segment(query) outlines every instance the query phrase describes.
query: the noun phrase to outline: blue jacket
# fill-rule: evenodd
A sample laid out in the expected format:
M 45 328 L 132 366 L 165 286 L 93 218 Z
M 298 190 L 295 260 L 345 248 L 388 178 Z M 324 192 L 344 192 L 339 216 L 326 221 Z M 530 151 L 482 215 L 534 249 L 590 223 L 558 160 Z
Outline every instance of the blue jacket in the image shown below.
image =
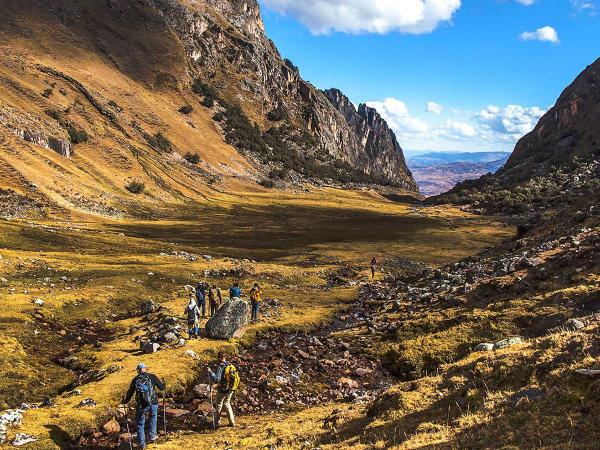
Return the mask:
M 196 296 L 198 304 L 202 304 L 205 303 L 205 294 L 206 290 L 204 286 L 200 286 L 196 288 Z
M 241 298 L 242 293 L 240 288 L 238 287 L 231 287 L 230 290 L 230 298 Z
M 229 364 L 230 363 L 226 361 L 223 363 L 219 364 L 219 365 L 216 372 L 212 373 L 211 374 L 212 381 L 217 384 L 221 382 L 223 378 L 225 369 L 226 369 Z

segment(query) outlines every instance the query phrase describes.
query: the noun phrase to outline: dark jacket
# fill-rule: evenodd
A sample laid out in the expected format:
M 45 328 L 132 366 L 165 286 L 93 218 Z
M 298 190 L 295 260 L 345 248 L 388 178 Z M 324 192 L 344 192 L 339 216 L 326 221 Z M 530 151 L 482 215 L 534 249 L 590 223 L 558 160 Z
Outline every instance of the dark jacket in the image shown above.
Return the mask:
M 230 289 L 230 298 L 240 298 L 242 294 L 240 287 L 232 286 Z
M 123 405 L 129 403 L 131 399 L 136 392 L 136 382 L 140 375 L 138 375 L 132 379 L 130 386 L 123 401 Z M 155 374 L 147 373 L 154 387 L 160 390 L 164 390 L 166 386 Z M 151 403 L 154 405 L 158 404 L 158 399 L 155 393 Z

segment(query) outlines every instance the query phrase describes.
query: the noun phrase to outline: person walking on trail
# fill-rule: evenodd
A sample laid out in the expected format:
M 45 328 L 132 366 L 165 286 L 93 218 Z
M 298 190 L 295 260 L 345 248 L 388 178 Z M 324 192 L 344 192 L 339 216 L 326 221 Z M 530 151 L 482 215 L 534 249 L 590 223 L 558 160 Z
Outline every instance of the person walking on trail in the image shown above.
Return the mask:
M 217 302 L 217 293 L 215 288 L 211 287 L 209 287 L 208 296 L 209 297 L 210 315 L 213 318 L 217 311 L 219 306 Z
M 197 303 L 199 307 L 199 309 L 201 309 L 202 318 L 206 318 L 206 284 L 201 282 L 199 282 L 196 288 L 195 294 L 196 294 Z
M 121 403 L 123 407 L 129 403 L 135 393 L 136 399 L 136 413 L 137 433 L 140 449 L 146 449 L 146 421 L 148 415 L 149 421 L 148 439 L 151 444 L 156 443 L 157 435 L 157 424 L 159 405 L 156 389 L 165 391 L 166 385 L 156 375 L 149 373 L 145 364 L 141 363 L 137 366 L 137 375 L 132 380 L 129 388 Z
M 222 352 L 218 352 L 218 358 L 219 364 L 216 372 L 213 372 L 210 368 L 208 369 L 211 383 L 211 390 L 213 383 L 218 385 L 217 393 L 215 402 L 216 406 L 216 414 L 215 427 L 218 428 L 220 424 L 221 416 L 223 409 L 226 410 L 229 421 L 231 427 L 235 427 L 235 417 L 231 403 L 232 399 L 240 384 L 240 377 L 234 365 L 227 361 L 226 355 Z
M 371 263 L 371 269 L 372 277 L 374 280 L 376 271 L 377 265 L 377 261 L 376 257 L 373 257 Z
M 218 307 L 219 309 L 222 305 L 223 301 L 221 290 L 217 285 L 216 290 L 216 294 L 218 301 Z
M 258 314 L 260 307 L 260 303 L 262 291 L 256 282 L 250 292 L 251 308 L 251 320 L 255 323 L 258 319 Z
M 229 289 L 230 299 L 237 298 L 241 298 L 242 294 L 241 287 L 240 289 L 239 283 L 235 282 L 237 283 L 232 284 L 234 285 Z
M 184 312 L 187 319 L 188 329 L 188 334 L 190 340 L 198 337 L 199 333 L 199 325 L 200 311 L 198 307 L 193 293 L 190 296 L 190 300 Z

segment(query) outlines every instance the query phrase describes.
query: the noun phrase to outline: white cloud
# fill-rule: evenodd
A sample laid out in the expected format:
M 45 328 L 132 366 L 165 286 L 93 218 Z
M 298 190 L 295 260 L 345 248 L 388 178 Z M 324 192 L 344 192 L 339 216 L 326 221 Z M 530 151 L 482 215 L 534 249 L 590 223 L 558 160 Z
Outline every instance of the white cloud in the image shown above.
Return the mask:
M 500 108 L 492 105 L 482 110 L 475 116 L 475 120 L 479 123 L 480 137 L 484 140 L 491 142 L 516 142 L 519 138 L 533 130 L 539 119 L 547 112 L 537 106 L 528 108 L 520 105 L 509 105 L 504 108 Z
M 436 29 L 442 23 L 450 21 L 461 6 L 461 0 L 284 0 L 262 0 L 263 5 L 277 13 L 293 17 L 302 23 L 314 34 L 325 34 L 333 32 L 354 33 L 373 33 L 384 34 L 396 31 L 411 34 L 420 34 L 429 33 Z
M 557 31 L 553 27 L 549 26 L 545 26 L 534 31 L 532 32 L 524 32 L 519 36 L 521 40 L 526 41 L 536 40 L 538 41 L 549 42 L 557 44 L 560 42 Z
M 390 97 L 381 102 L 367 102 L 367 105 L 376 109 L 388 123 L 389 126 L 400 135 L 426 133 L 428 130 L 428 125 L 420 119 L 411 116 L 406 105 L 403 101 Z
M 534 4 L 536 0 L 515 0 L 519 3 L 526 6 L 530 6 Z
M 576 14 L 587 14 L 593 17 L 597 15 L 597 8 L 595 3 L 591 0 L 570 0 L 572 6 Z
M 443 111 L 443 107 L 437 103 L 433 102 L 427 102 L 427 104 L 426 108 L 427 112 L 437 115 L 441 115 L 442 111 Z
M 434 114 L 429 114 L 426 120 L 415 116 L 411 114 L 405 102 L 394 98 L 388 98 L 382 101 L 367 102 L 369 106 L 376 108 L 395 132 L 399 142 L 404 148 L 417 149 L 461 150 L 467 151 L 490 150 L 512 150 L 516 142 L 524 135 L 531 131 L 546 111 L 538 107 L 526 107 L 519 105 L 510 105 L 503 107 L 492 105 L 485 107 L 476 113 L 449 108 L 441 111 L 439 116 Z

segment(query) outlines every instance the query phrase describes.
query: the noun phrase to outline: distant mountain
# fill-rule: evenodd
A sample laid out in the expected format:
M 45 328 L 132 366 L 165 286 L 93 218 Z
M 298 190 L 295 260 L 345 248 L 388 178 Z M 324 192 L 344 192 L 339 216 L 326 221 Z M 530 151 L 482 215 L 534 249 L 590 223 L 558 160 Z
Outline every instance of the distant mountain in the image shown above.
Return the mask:
M 407 163 L 423 195 L 428 196 L 438 195 L 451 189 L 457 184 L 466 180 L 476 179 L 486 174 L 495 172 L 502 167 L 511 154 L 507 152 L 431 152 L 417 155 L 408 158 Z
M 461 163 L 465 163 L 469 162 L 474 163 L 488 163 L 506 159 L 510 156 L 510 152 L 502 152 L 430 152 L 407 157 L 409 164 L 413 166 L 434 165 L 460 162 Z

